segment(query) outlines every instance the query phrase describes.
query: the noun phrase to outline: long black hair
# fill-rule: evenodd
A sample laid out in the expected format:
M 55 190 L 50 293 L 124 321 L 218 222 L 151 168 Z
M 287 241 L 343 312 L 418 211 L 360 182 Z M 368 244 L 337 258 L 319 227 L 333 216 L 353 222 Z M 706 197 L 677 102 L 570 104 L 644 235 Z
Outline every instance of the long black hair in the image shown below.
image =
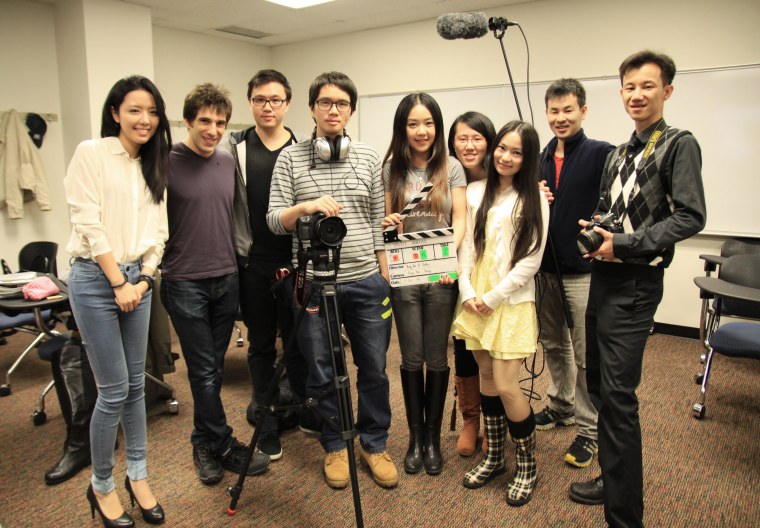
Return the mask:
M 487 147 L 487 152 L 483 159 L 483 169 L 487 171 L 490 163 L 490 158 L 489 156 L 490 148 L 496 136 L 495 128 L 492 122 L 488 117 L 481 113 L 473 111 L 469 111 L 462 114 L 455 119 L 450 128 L 448 138 L 448 143 L 449 155 L 456 158 L 455 139 L 456 141 L 456 128 L 459 123 L 464 124 L 484 137 Z
M 489 149 L 489 159 L 494 160 L 495 152 L 504 136 L 514 131 L 520 136 L 522 144 L 522 163 L 519 171 L 513 177 L 512 185 L 518 195 L 514 210 L 512 212 L 512 221 L 515 225 L 510 270 L 519 260 L 539 251 L 542 241 L 543 222 L 541 208 L 541 196 L 538 188 L 539 174 L 539 157 L 540 147 L 538 135 L 534 127 L 526 122 L 516 120 L 508 123 L 499 131 Z M 483 256 L 486 244 L 486 231 L 487 215 L 495 200 L 500 188 L 500 177 L 493 162 L 488 166 L 485 194 L 476 214 L 476 220 L 474 230 L 474 241 L 477 261 Z
M 391 193 L 392 199 L 391 205 L 393 212 L 399 212 L 407 204 L 403 203 L 403 194 L 407 173 L 410 167 L 412 157 L 412 153 L 407 134 L 407 123 L 409 115 L 415 106 L 422 105 L 430 112 L 435 128 L 435 137 L 429 155 L 427 168 L 433 187 L 428 196 L 433 212 L 439 214 L 448 193 L 448 159 L 444 137 L 442 113 L 438 104 L 433 97 L 426 93 L 418 92 L 409 94 L 402 99 L 397 108 L 393 123 L 393 133 L 390 145 L 383 161 L 384 165 L 390 159 L 390 172 L 389 187 L 387 191 Z
M 165 103 L 160 93 L 154 83 L 145 77 L 137 75 L 133 75 L 119 80 L 113 86 L 109 92 L 103 107 L 101 127 L 101 137 L 118 137 L 120 130 L 120 124 L 116 122 L 113 116 L 113 112 L 118 113 L 119 109 L 127 94 L 132 91 L 141 90 L 148 92 L 153 97 L 159 122 L 156 132 L 139 150 L 143 176 L 154 203 L 160 203 L 163 199 L 168 180 L 168 158 L 171 145 L 171 138 L 170 125 L 165 110 Z

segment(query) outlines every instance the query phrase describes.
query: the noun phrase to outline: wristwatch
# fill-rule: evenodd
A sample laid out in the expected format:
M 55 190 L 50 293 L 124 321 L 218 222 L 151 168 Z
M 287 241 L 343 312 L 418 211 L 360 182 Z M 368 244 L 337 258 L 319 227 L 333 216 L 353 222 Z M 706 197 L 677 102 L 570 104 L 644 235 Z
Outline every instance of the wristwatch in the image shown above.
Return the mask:
M 155 277 L 150 275 L 144 274 L 140 274 L 137 283 L 141 282 L 145 282 L 146 283 L 148 287 L 148 291 L 152 290 L 154 285 L 155 279 Z

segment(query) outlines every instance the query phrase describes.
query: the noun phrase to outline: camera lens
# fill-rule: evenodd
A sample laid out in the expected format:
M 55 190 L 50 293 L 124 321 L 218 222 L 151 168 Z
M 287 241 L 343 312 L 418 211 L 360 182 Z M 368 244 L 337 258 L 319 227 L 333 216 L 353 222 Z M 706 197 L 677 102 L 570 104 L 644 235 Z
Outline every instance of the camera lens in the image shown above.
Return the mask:
M 343 221 L 338 217 L 327 217 L 318 221 L 315 227 L 316 234 L 323 244 L 330 246 L 339 246 L 347 233 L 347 229 Z
M 598 249 L 601 245 L 603 241 L 603 237 L 598 233 L 591 231 L 584 231 L 578 235 L 576 239 L 578 248 L 581 253 L 584 254 L 590 253 Z

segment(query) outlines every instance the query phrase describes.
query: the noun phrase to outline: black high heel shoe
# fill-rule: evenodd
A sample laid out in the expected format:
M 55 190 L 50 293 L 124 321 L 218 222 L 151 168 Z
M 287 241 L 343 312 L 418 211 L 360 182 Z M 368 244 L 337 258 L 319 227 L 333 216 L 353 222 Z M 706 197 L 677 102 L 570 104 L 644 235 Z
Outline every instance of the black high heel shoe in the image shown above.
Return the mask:
M 125 479 L 125 487 L 129 494 L 132 506 L 134 507 L 136 501 L 143 518 L 147 523 L 155 525 L 162 524 L 164 523 L 165 519 L 164 511 L 160 504 L 157 502 L 155 506 L 149 509 L 144 509 L 136 499 L 131 486 L 131 483 L 128 476 Z
M 109 519 L 102 511 L 91 484 L 90 485 L 87 490 L 86 496 L 91 508 L 91 514 L 94 520 L 95 516 L 96 509 L 100 515 L 103 524 L 105 528 L 131 528 L 135 526 L 133 518 L 125 512 L 121 516 L 116 519 Z

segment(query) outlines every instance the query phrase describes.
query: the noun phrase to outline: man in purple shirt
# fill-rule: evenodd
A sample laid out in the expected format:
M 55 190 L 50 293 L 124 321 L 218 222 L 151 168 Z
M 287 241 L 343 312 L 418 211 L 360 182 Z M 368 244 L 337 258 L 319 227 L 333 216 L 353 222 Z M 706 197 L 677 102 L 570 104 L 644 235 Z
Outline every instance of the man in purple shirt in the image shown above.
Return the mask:
M 169 223 L 169 238 L 163 258 L 161 296 L 174 325 L 187 365 L 188 375 L 194 402 L 194 427 L 191 437 L 194 463 L 200 480 L 205 484 L 215 484 L 221 480 L 224 468 L 239 474 L 243 469 L 247 447 L 232 435 L 232 428 L 228 425 L 220 395 L 223 377 L 224 359 L 239 306 L 237 266 L 234 247 L 233 204 L 235 189 L 235 165 L 231 154 L 215 149 L 222 138 L 231 114 L 232 107 L 227 91 L 210 84 L 203 84 L 195 87 L 185 99 L 183 115 L 188 134 L 183 141 L 174 145 L 170 154 L 167 211 Z M 255 453 L 248 468 L 248 475 L 262 474 L 269 465 L 269 455 Z

